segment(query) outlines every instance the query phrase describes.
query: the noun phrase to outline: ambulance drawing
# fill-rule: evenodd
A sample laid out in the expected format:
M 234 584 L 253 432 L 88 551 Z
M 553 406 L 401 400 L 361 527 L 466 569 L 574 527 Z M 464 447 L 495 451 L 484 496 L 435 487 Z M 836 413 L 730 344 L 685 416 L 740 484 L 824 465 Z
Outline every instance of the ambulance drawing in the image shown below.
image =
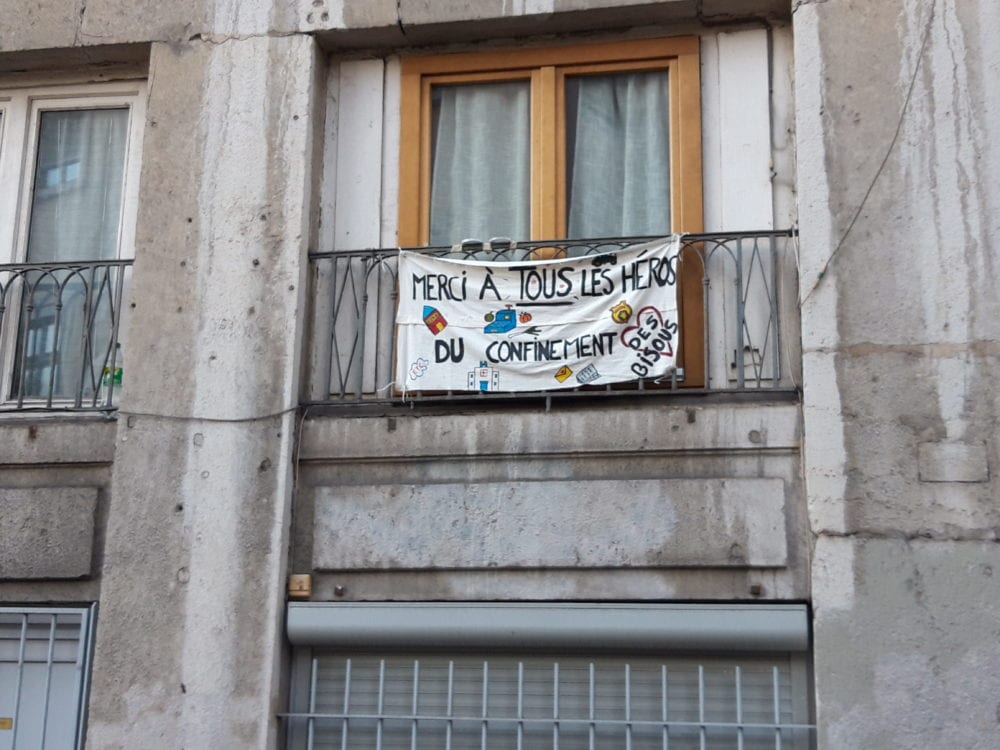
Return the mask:
M 489 367 L 487 361 L 480 361 L 479 366 L 468 373 L 468 390 L 475 391 L 486 392 L 498 390 L 500 381 L 500 372 L 495 368 Z

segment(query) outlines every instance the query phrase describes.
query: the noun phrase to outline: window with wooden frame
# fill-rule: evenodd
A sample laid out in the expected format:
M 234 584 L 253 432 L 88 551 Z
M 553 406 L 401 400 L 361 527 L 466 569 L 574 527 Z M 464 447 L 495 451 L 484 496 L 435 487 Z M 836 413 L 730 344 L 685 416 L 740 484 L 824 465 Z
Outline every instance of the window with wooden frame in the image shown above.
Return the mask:
M 402 61 L 399 243 L 403 246 L 452 245 L 470 239 L 510 238 L 515 240 L 644 236 L 702 232 L 702 189 L 699 44 L 697 36 L 660 39 L 408 57 Z M 682 328 L 680 361 L 685 370 L 685 386 L 704 384 L 702 264 L 691 249 L 681 260 L 679 298 Z

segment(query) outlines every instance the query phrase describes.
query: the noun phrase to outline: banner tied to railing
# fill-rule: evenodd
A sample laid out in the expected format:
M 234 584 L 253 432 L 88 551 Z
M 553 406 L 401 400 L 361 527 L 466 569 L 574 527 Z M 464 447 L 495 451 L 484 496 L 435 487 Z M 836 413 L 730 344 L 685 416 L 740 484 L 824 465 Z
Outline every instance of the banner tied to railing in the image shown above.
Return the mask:
M 513 392 L 560 389 L 665 377 L 674 369 L 679 340 L 676 291 L 679 236 L 606 253 L 565 259 L 511 262 L 446 259 L 405 251 L 399 255 L 399 302 L 397 313 L 396 385 L 400 391 L 460 391 Z

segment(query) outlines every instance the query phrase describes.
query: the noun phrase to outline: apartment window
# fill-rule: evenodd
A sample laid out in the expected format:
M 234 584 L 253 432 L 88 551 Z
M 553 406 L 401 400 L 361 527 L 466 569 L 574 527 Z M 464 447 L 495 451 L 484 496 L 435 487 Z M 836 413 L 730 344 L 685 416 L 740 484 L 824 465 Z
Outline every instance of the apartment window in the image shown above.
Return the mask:
M 571 750 L 600 747 L 750 749 L 812 748 L 807 612 L 800 605 L 538 604 L 337 604 L 290 604 L 287 629 L 295 650 L 292 699 L 287 718 L 290 747 L 317 748 L 435 747 L 474 748 L 559 748 Z
M 90 667 L 94 607 L 80 608 L 0 607 L 0 747 L 21 750 L 43 748 L 47 750 L 71 750 L 83 746 L 84 722 Z
M 0 274 L 2 341 L 5 400 L 26 404 L 74 403 L 78 406 L 96 405 L 103 388 L 113 387 L 121 377 L 120 312 L 129 259 L 133 253 L 138 161 L 143 121 L 144 83 L 128 82 L 123 84 L 0 90 L 0 263 L 6 264 Z
M 702 231 L 702 203 L 699 39 L 685 37 L 491 52 L 408 57 L 402 61 L 399 244 L 449 246 L 470 239 L 511 238 L 515 240 L 649 236 Z M 703 384 L 703 341 L 702 264 L 689 249 L 681 259 L 679 302 L 682 317 L 681 356 L 687 385 Z

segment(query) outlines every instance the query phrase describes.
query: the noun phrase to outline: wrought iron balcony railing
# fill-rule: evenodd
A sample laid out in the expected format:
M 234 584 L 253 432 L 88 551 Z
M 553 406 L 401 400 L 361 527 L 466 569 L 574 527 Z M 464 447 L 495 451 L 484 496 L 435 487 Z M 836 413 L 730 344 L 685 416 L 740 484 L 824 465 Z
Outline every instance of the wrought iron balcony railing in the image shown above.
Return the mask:
M 15 411 L 37 410 L 112 411 L 124 376 L 120 336 L 124 291 L 132 260 L 110 260 L 0 265 L 0 360 L 3 394 L 0 400 L 0 410 Z
M 381 404 L 545 397 L 661 396 L 672 393 L 794 391 L 798 366 L 796 284 L 792 230 L 684 235 L 681 249 L 682 284 L 701 288 L 681 290 L 698 301 L 698 325 L 682 325 L 682 334 L 699 340 L 688 344 L 675 374 L 665 379 L 533 393 L 478 392 L 414 393 L 401 394 L 393 379 L 398 249 L 317 252 L 310 255 L 313 310 L 310 362 L 312 377 L 307 403 L 337 405 Z M 468 243 L 455 247 L 413 248 L 409 250 L 441 257 L 520 262 L 544 258 L 596 255 L 616 251 L 654 237 L 551 241 Z

